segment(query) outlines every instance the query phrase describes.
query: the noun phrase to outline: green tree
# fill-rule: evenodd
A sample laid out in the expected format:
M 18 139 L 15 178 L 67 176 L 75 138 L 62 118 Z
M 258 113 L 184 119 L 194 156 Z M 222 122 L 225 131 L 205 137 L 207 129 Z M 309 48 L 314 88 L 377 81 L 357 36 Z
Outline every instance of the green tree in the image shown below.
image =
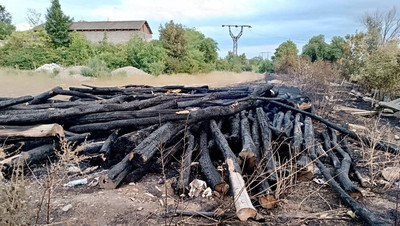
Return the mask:
M 384 47 L 380 48 L 364 59 L 364 67 L 361 68 L 360 72 L 359 83 L 368 88 L 374 88 L 379 90 L 383 93 L 400 94 L 400 50 L 396 42 L 385 45 Z
M 343 46 L 344 48 L 343 57 L 341 65 L 342 69 L 342 75 L 347 79 L 357 81 L 360 74 L 360 70 L 364 67 L 364 58 L 367 54 L 367 45 L 365 41 L 365 34 L 361 32 L 357 32 L 354 34 L 349 34 L 345 36 L 345 41 Z
M 106 62 L 108 68 L 113 69 L 115 69 L 123 67 L 128 65 L 127 58 L 127 46 L 122 44 L 117 44 L 115 45 L 110 43 L 106 41 L 102 41 L 99 45 L 95 45 L 95 49 L 96 55 L 98 55 L 100 59 Z
M 273 65 L 275 73 L 276 72 L 287 73 L 291 73 L 296 65 L 298 57 L 297 55 L 298 51 L 296 44 L 289 40 L 279 45 L 275 52 L 273 60 Z
M 66 56 L 64 64 L 68 65 L 85 65 L 88 61 L 93 55 L 93 47 L 91 43 L 86 39 L 85 35 L 82 34 L 75 31 L 71 33 L 71 42 L 68 48 L 65 48 L 65 52 Z
M 183 59 L 182 65 L 184 72 L 191 73 L 208 72 L 215 69 L 215 64 L 217 57 L 217 44 L 213 39 L 209 38 L 205 38 L 204 34 L 194 29 L 185 28 L 185 38 L 187 42 L 187 55 Z
M 309 56 L 312 62 L 319 60 L 325 59 L 329 46 L 325 41 L 324 35 L 320 35 L 312 37 L 306 45 L 304 45 L 302 55 L 305 56 Z
M 69 29 L 72 23 L 72 18 L 69 18 L 71 17 L 65 15 L 61 9 L 61 4 L 60 6 L 59 0 L 52 0 L 51 3 L 51 7 L 47 10 L 45 26 L 45 30 L 46 30 L 55 46 L 58 47 L 64 46 L 65 47 L 69 45 L 70 43 L 70 38 L 68 32 Z
M 148 42 L 139 37 L 133 37 L 127 44 L 127 61 L 129 65 L 136 67 L 146 72 L 156 75 L 163 73 L 165 66 L 165 59 L 167 56 L 167 51 L 162 47 L 162 43 L 158 41 L 154 40 L 150 42 Z
M 35 30 L 21 31 L 14 32 L 9 36 L 8 41 L 0 50 L 0 63 L 2 66 L 15 67 L 22 69 L 35 69 L 43 64 L 48 63 L 60 62 L 61 60 L 54 47 L 51 42 L 50 38 L 46 32 L 42 29 Z
M 5 7 L 1 5 L 0 6 L 0 40 L 4 40 L 5 39 L 14 31 L 15 31 L 15 26 L 11 24 L 12 20 L 12 17 L 10 13 L 6 11 Z
M 336 61 L 341 58 L 342 58 L 344 51 L 345 40 L 342 37 L 338 36 L 334 36 L 331 41 L 327 49 L 327 53 L 326 54 L 325 59 L 330 61 L 332 62 Z
M 185 37 L 185 30 L 184 30 L 182 25 L 180 24 L 175 24 L 171 19 L 171 21 L 167 23 L 163 26 L 161 25 L 159 30 L 160 34 L 160 38 L 159 38 L 165 49 L 167 49 L 168 53 L 169 56 L 177 58 L 182 58 L 186 55 L 187 51 L 187 45 L 188 45 L 187 41 Z
M 279 45 L 278 47 L 275 51 L 274 55 L 274 59 L 278 60 L 280 58 L 283 56 L 293 55 L 297 55 L 298 51 L 299 52 L 295 43 L 290 40 L 287 41 Z
M 165 66 L 166 64 L 165 73 L 180 73 L 187 72 L 187 67 L 182 63 L 186 60 L 187 63 L 187 46 L 188 44 L 185 35 L 185 30 L 181 24 L 175 24 L 172 20 L 164 25 L 166 26 L 160 26 L 159 30 L 160 34 L 160 38 L 159 38 L 161 42 L 163 47 L 167 50 L 167 56 L 165 59 Z

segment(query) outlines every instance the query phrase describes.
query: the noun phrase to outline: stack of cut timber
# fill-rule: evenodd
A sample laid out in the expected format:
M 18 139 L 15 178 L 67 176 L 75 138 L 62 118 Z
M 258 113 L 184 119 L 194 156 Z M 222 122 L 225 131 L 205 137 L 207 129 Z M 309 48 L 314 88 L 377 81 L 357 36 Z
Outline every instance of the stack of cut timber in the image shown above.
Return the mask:
M 88 156 L 86 165 L 98 165 L 109 170 L 100 178 L 100 187 L 113 189 L 126 182 L 138 181 L 148 173 L 160 173 L 162 168 L 167 168 L 173 163 L 178 162 L 181 167 L 176 176 L 178 180 L 176 187 L 177 193 L 187 193 L 189 184 L 196 176 L 192 167 L 198 166 L 202 172 L 201 176 L 213 190 L 223 193 L 230 192 L 233 198 L 237 217 L 243 221 L 256 216 L 257 210 L 253 204 L 254 200 L 264 208 L 271 209 L 279 197 L 275 196 L 275 185 L 285 175 L 292 178 L 293 174 L 306 181 L 314 178 L 314 170 L 316 166 L 344 201 L 350 207 L 368 223 L 374 224 L 381 223 L 374 215 L 355 201 L 352 197 L 360 197 L 360 190 L 348 177 L 349 173 L 357 170 L 353 161 L 353 153 L 347 144 L 342 144 L 332 128 L 354 139 L 360 139 L 357 134 L 311 113 L 311 103 L 308 97 L 279 94 L 279 90 L 268 84 L 252 85 L 211 89 L 206 86 L 199 87 L 169 86 L 157 87 L 133 85 L 118 87 L 72 87 L 67 90 L 57 87 L 36 96 L 28 96 L 16 98 L 0 98 L 0 146 L 6 157 L 0 160 L 4 172 L 8 175 L 17 163 L 28 164 L 42 164 L 56 159 L 55 150 L 61 150 L 60 142 L 66 140 L 76 145 L 85 144 L 85 148 L 78 154 Z M 329 128 L 318 141 L 313 128 L 312 119 L 322 122 Z M 379 141 L 377 147 L 394 153 L 398 153 L 398 148 Z M 61 101 L 53 98 L 59 95 L 71 96 L 70 101 Z M 333 164 L 334 172 L 327 171 L 325 164 Z M 216 169 L 222 167 L 226 172 L 222 173 Z M 361 137 L 364 142 L 368 143 L 370 139 Z M 324 150 L 319 143 L 324 143 Z M 222 175 L 229 175 L 225 179 Z

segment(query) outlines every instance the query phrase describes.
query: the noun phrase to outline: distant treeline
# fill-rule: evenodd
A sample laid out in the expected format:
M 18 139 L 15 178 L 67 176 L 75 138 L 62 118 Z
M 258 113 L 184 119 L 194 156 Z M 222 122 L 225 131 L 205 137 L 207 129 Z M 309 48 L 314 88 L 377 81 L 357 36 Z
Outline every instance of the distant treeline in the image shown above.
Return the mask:
M 35 30 L 23 31 L 16 31 L 7 37 L 8 41 L 0 50 L 0 66 L 17 68 L 22 69 L 34 69 L 46 63 L 57 63 L 65 66 L 78 65 L 85 65 L 92 61 L 102 61 L 110 69 L 114 69 L 126 66 L 133 66 L 151 74 L 156 75 L 163 73 L 195 73 L 208 72 L 216 70 L 222 70 L 239 72 L 244 71 L 252 71 L 263 72 L 272 70 L 272 62 L 258 57 L 248 60 L 245 55 L 235 56 L 230 52 L 224 59 L 218 59 L 217 51 L 218 49 L 217 44 L 212 38 L 207 38 L 200 32 L 190 28 L 183 28 L 182 26 L 171 21 L 164 26 L 160 26 L 160 40 L 155 40 L 148 42 L 138 37 L 133 37 L 130 41 L 125 44 L 118 44 L 114 45 L 108 42 L 106 36 L 102 42 L 94 44 L 87 40 L 83 34 L 73 32 L 69 34 L 69 41 L 68 45 L 57 47 L 52 41 L 45 29 L 39 27 Z

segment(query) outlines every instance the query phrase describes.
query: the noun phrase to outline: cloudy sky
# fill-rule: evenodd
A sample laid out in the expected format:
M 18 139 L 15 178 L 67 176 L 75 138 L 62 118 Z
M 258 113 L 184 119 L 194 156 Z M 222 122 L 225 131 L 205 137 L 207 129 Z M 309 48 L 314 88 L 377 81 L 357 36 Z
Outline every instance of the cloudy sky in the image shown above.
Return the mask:
M 359 19 L 367 12 L 373 12 L 377 10 L 386 11 L 395 5 L 400 12 L 400 1 L 392 0 L 264 0 L 154 0 L 116 0 L 112 1 L 100 0 L 60 0 L 64 13 L 74 18 L 75 21 L 83 20 L 87 21 L 122 20 L 147 20 L 152 28 L 154 40 L 159 38 L 158 29 L 160 25 L 172 20 L 187 27 L 194 28 L 217 41 L 219 49 L 219 56 L 224 57 L 232 48 L 232 40 L 229 35 L 227 28 L 222 28 L 221 24 L 242 24 L 249 25 L 253 27 L 245 30 L 238 43 L 238 53 L 245 53 L 247 57 L 259 56 L 264 51 L 264 57 L 272 54 L 280 43 L 290 39 L 296 43 L 299 49 L 314 35 L 324 34 L 328 43 L 333 36 L 342 36 L 363 29 Z M 19 30 L 24 30 L 29 28 L 26 18 L 28 9 L 31 8 L 44 15 L 50 4 L 50 0 L 1 0 L 0 4 L 4 5 L 13 18 L 13 22 Z M 234 29 L 234 34 L 240 31 Z

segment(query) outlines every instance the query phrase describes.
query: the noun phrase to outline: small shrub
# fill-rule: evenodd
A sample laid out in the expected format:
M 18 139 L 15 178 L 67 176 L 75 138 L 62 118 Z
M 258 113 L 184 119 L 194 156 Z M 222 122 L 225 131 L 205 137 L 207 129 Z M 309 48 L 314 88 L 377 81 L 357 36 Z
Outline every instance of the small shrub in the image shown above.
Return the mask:
M 51 77 L 53 77 L 57 76 L 60 72 L 60 70 L 58 69 L 53 69 L 52 74 L 51 72 Z
M 104 61 L 101 60 L 97 57 L 95 57 L 90 59 L 86 66 L 81 69 L 81 73 L 83 76 L 92 77 L 107 77 L 111 76 L 111 72 Z
M 358 82 L 363 86 L 368 89 L 379 89 L 380 92 L 397 95 L 400 94 L 400 50 L 397 45 L 397 43 L 391 43 L 373 52 L 372 54 L 365 58 L 365 64 L 363 68 L 362 68 L 358 77 Z
M 0 178 L 0 225 L 29 225 L 31 217 L 33 216 L 32 206 L 30 204 L 27 193 L 25 187 L 27 184 L 27 180 L 24 178 L 22 165 L 18 165 L 13 169 L 11 179 L 9 180 L 4 179 L 2 173 L 0 172 L 1 177 Z
M 87 77 L 94 77 L 94 73 L 92 69 L 88 67 L 85 67 L 81 68 L 81 75 Z

